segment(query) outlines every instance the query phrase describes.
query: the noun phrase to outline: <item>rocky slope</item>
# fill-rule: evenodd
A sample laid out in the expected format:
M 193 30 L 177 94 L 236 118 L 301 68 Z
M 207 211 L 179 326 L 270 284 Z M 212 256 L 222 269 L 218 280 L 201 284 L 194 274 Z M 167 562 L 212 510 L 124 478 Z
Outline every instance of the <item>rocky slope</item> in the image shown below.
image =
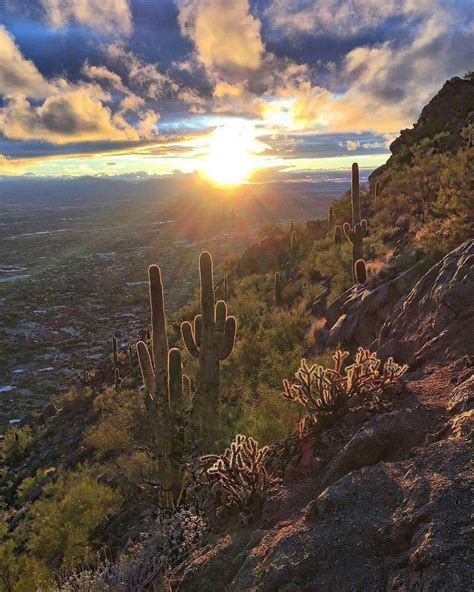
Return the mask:
M 215 532 L 206 547 L 196 552 L 175 574 L 174 585 L 177 590 L 207 592 L 222 591 L 286 592 L 327 590 L 336 591 L 471 591 L 472 529 L 470 522 L 470 486 L 473 477 L 469 465 L 473 424 L 474 379 L 472 375 L 472 337 L 474 333 L 474 308 L 472 303 L 474 240 L 470 240 L 448 255 L 420 279 L 407 296 L 397 303 L 376 344 L 382 354 L 394 353 L 408 360 L 411 367 L 404 384 L 383 414 L 357 410 L 311 443 L 311 461 L 300 462 L 300 471 L 286 472 L 284 482 L 275 488 L 266 503 L 261 517 L 249 526 L 228 525 Z M 367 312 L 374 294 L 356 297 L 352 290 L 348 298 L 359 302 L 359 318 Z M 340 315 L 332 326 L 344 325 Z M 361 341 L 373 339 L 368 334 Z
M 379 175 L 397 164 L 411 162 L 411 149 L 422 141 L 426 141 L 438 150 L 443 151 L 455 152 L 467 142 L 461 135 L 462 129 L 474 123 L 474 80 L 464 79 L 454 77 L 445 83 L 436 96 L 424 107 L 418 120 L 412 128 L 402 130 L 400 134 L 390 145 L 391 156 L 386 163 L 374 171 L 369 178 L 370 183 L 374 182 Z

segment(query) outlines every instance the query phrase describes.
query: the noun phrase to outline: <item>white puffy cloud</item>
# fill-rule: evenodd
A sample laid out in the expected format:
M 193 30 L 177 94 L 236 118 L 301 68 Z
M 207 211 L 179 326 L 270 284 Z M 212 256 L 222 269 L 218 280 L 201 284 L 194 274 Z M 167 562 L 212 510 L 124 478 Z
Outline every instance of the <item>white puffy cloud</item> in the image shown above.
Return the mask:
M 260 21 L 251 14 L 248 0 L 177 0 L 179 11 L 179 22 L 182 32 L 194 42 L 198 58 L 210 73 L 217 74 L 228 82 L 235 82 L 242 79 L 249 73 L 259 68 L 261 64 L 264 48 L 260 33 Z
M 132 30 L 132 17 L 129 0 L 41 0 L 43 5 L 48 22 L 55 27 L 62 27 L 66 25 L 70 22 L 74 22 L 85 25 L 107 34 L 130 34 Z
M 53 91 L 53 85 L 45 79 L 31 60 L 25 59 L 12 36 L 1 24 L 0 26 L 0 95 L 9 96 L 19 93 L 38 98 L 45 97 Z

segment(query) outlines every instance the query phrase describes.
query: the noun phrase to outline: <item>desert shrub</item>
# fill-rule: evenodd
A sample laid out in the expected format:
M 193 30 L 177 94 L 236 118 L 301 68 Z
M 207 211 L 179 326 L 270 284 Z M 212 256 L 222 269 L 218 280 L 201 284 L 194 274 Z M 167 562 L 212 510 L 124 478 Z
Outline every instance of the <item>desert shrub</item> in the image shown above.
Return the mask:
M 16 427 L 9 430 L 5 433 L 0 450 L 0 457 L 5 464 L 11 466 L 17 466 L 26 456 L 30 448 L 34 441 L 34 438 L 31 427 L 26 425 L 22 427 Z
M 52 583 L 52 579 L 48 569 L 41 561 L 24 553 L 19 552 L 15 547 L 15 543 L 11 540 L 5 540 L 0 546 L 0 592 L 36 592 L 40 590 L 47 590 Z
M 27 521 L 28 535 L 27 547 L 33 556 L 48 565 L 56 566 L 62 563 L 73 565 L 79 561 L 94 560 L 93 546 L 100 542 L 96 537 L 96 529 L 108 516 L 117 510 L 122 500 L 121 495 L 109 486 L 97 482 L 96 475 L 84 468 L 76 472 L 63 475 L 54 483 L 50 483 L 45 486 L 42 496 L 30 508 Z
M 153 523 L 140 537 L 138 541 L 120 555 L 115 562 L 107 559 L 99 561 L 97 568 L 66 572 L 54 588 L 53 592 L 128 592 L 132 590 L 136 592 L 156 591 L 163 592 L 171 590 L 166 577 L 166 570 L 185 558 L 197 545 L 206 531 L 206 524 L 203 517 L 187 509 L 182 509 L 169 517 Z
M 333 356 L 334 368 L 326 368 L 316 364 L 309 366 L 304 358 L 293 381 L 283 380 L 282 398 L 295 402 L 305 407 L 310 418 L 314 420 L 328 418 L 333 419 L 345 414 L 351 401 L 357 400 L 361 403 L 377 403 L 384 390 L 395 383 L 407 371 L 407 365 L 399 366 L 391 357 L 382 364 L 377 354 L 363 348 L 359 348 L 353 364 L 345 366 L 345 361 L 350 352 L 338 350 Z
M 257 441 L 250 437 L 242 435 L 237 435 L 231 445 L 221 455 L 207 455 L 201 458 L 204 471 L 216 496 L 218 516 L 225 511 L 236 509 L 244 511 L 261 506 L 268 490 L 276 482 L 265 468 L 265 460 L 268 453 L 268 447 L 259 448 Z

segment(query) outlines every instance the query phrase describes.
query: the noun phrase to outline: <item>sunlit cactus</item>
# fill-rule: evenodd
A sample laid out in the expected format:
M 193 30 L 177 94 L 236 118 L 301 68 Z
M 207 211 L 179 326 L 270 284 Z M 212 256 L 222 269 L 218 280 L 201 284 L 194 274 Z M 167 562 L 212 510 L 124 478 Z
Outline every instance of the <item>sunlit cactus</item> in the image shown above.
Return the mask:
M 296 230 L 293 230 L 290 236 L 290 250 L 292 255 L 295 255 L 298 247 L 298 242 Z
M 156 420 L 156 438 L 155 445 L 159 452 L 163 474 L 163 483 L 166 490 L 162 501 L 167 507 L 172 506 L 179 491 L 184 461 L 185 447 L 184 435 L 186 420 L 191 404 L 191 390 L 189 378 L 183 374 L 181 355 L 177 348 L 169 349 L 166 327 L 166 320 L 161 272 L 159 266 L 153 265 L 149 269 L 149 288 L 151 312 L 151 343 L 150 347 L 143 341 L 137 342 L 137 351 L 145 393 L 145 404 L 148 410 Z
M 355 280 L 354 270 L 356 262 L 360 259 L 363 259 L 363 238 L 367 236 L 368 232 L 367 220 L 360 220 L 360 202 L 359 179 L 359 173 L 358 164 L 354 163 L 352 167 L 351 204 L 352 204 L 352 225 L 346 222 L 343 226 L 344 235 L 352 243 L 352 259 L 353 279 Z
M 211 408 L 216 410 L 218 405 L 220 377 L 220 362 L 228 358 L 233 351 L 237 325 L 235 317 L 227 315 L 227 303 L 222 300 L 215 302 L 215 296 L 213 276 L 213 261 L 209 252 L 203 252 L 200 256 L 200 290 L 201 314 L 197 315 L 192 323 L 184 321 L 181 326 L 182 339 L 189 353 L 194 357 L 199 359 L 199 377 L 197 394 L 201 403 L 197 406 L 196 413 L 204 407 L 203 402 L 208 402 Z
M 355 262 L 354 267 L 354 274 L 356 281 L 360 284 L 364 284 L 367 280 L 367 270 L 365 261 L 362 259 L 360 259 Z
M 351 194 L 352 218 L 352 225 L 353 227 L 360 222 L 360 198 L 359 175 L 359 168 L 357 163 L 353 163 L 352 166 Z
M 280 307 L 283 303 L 283 287 L 280 273 L 276 271 L 274 278 L 275 302 Z

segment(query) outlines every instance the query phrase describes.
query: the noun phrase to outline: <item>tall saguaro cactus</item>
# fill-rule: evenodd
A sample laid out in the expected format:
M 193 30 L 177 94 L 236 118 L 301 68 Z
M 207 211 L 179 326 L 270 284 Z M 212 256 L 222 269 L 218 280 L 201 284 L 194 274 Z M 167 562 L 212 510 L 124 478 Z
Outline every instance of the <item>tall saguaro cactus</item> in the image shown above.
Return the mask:
M 281 306 L 283 303 L 283 286 L 281 276 L 279 272 L 276 272 L 274 278 L 275 300 L 277 306 Z
M 351 200 L 352 210 L 352 225 L 346 222 L 343 226 L 343 230 L 346 237 L 352 244 L 352 259 L 353 279 L 355 279 L 354 268 L 356 261 L 363 258 L 363 239 L 368 233 L 367 220 L 360 220 L 360 199 L 359 176 L 359 169 L 357 163 L 353 163 L 352 168 Z
M 213 261 L 209 252 L 203 252 L 200 256 L 199 264 L 200 268 L 200 292 L 201 314 L 196 316 L 192 324 L 184 321 L 181 326 L 181 331 L 184 344 L 191 355 L 199 359 L 199 376 L 197 396 L 199 397 L 199 404 L 195 407 L 198 414 L 206 406 L 210 409 L 216 410 L 218 406 L 220 378 L 220 362 L 229 357 L 233 350 L 236 332 L 236 321 L 235 317 L 227 315 L 227 303 L 221 299 L 215 304 L 215 296 L 213 276 Z M 209 405 L 203 405 L 205 400 Z
M 352 226 L 354 226 L 358 223 L 360 223 L 360 197 L 359 174 L 359 168 L 357 163 L 353 163 L 352 166 L 351 193 L 352 217 Z
M 161 462 L 164 491 L 163 501 L 166 506 L 172 506 L 180 492 L 185 450 L 185 441 L 184 436 L 186 416 L 191 407 L 192 399 L 190 379 L 183 372 L 180 350 L 175 348 L 169 349 L 167 333 L 161 272 L 159 266 L 153 265 L 149 268 L 149 286 L 151 313 L 151 348 L 143 341 L 137 342 L 137 351 L 145 392 L 145 403 L 148 411 L 156 422 L 155 443 Z

